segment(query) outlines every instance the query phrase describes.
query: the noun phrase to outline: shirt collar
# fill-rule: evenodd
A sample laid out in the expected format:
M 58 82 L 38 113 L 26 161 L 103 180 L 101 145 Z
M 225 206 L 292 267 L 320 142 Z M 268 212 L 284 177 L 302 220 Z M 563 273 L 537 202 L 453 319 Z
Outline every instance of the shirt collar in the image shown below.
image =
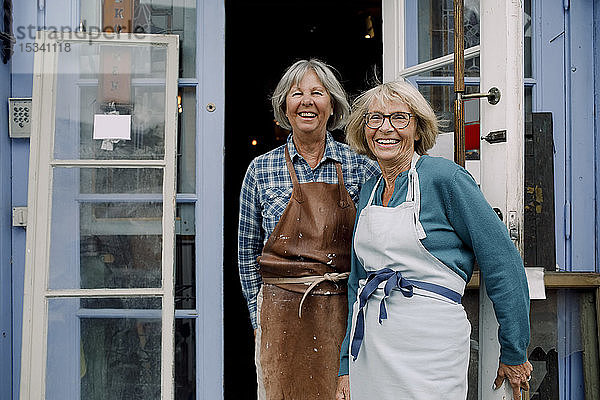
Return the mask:
M 325 145 L 325 150 L 323 160 L 331 159 L 337 162 L 341 162 L 342 159 L 339 148 L 336 144 L 335 140 L 330 133 L 331 132 L 326 132 Z M 293 134 L 291 132 L 287 138 L 287 145 L 291 160 L 294 160 L 296 156 L 300 157 L 300 156 L 295 147 L 295 145 L 292 139 Z

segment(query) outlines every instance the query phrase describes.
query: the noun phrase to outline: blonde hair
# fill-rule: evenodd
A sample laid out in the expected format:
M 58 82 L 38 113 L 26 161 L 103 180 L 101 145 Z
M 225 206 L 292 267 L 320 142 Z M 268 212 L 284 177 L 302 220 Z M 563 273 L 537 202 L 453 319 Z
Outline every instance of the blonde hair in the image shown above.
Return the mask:
M 393 81 L 376 86 L 360 95 L 353 103 L 351 112 L 346 129 L 346 139 L 348 143 L 355 152 L 366 155 L 372 159 L 376 159 L 368 146 L 364 130 L 364 116 L 368 111 L 370 106 L 377 102 L 384 104 L 390 102 L 400 100 L 408 106 L 414 116 L 416 125 L 416 135 L 420 139 L 415 141 L 415 150 L 418 154 L 423 155 L 434 146 L 439 130 L 439 122 L 431 106 L 419 91 L 407 81 Z

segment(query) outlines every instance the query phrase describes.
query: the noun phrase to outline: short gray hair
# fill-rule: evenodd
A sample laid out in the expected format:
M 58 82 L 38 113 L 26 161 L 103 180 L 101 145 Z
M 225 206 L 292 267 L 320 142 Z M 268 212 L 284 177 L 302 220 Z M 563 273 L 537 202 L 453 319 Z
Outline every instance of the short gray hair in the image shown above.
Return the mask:
M 282 128 L 290 130 L 292 129 L 286 115 L 286 98 L 292 86 L 298 83 L 305 75 L 310 70 L 314 71 L 330 96 L 332 101 L 333 115 L 328 119 L 327 128 L 331 130 L 342 128 L 345 126 L 346 120 L 350 112 L 350 108 L 345 91 L 335 75 L 334 68 L 317 59 L 297 61 L 286 70 L 276 87 L 271 98 L 275 119 Z
M 363 93 L 354 101 L 346 130 L 346 140 L 353 150 L 360 154 L 364 154 L 375 160 L 375 156 L 371 151 L 368 146 L 364 130 L 364 116 L 372 104 L 377 101 L 383 103 L 399 100 L 406 104 L 415 117 L 416 127 L 416 133 L 420 139 L 415 141 L 415 150 L 418 154 L 423 155 L 434 146 L 439 130 L 439 121 L 429 103 L 416 88 L 406 81 L 394 81 L 381 84 Z

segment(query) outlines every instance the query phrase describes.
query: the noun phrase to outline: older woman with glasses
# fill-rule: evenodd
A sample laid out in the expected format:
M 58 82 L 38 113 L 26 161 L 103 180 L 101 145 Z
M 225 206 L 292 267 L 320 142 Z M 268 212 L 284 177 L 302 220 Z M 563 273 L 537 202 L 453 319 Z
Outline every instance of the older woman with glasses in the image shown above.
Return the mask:
M 346 145 L 335 141 L 327 130 L 344 126 L 350 108 L 345 93 L 330 67 L 315 59 L 298 61 L 285 72 L 274 92 L 272 102 L 275 118 L 281 126 L 291 130 L 287 143 L 253 160 L 248 169 L 241 189 L 238 252 L 240 277 L 256 339 L 256 361 L 260 399 L 293 399 L 297 400 L 334 399 L 339 351 L 344 335 L 347 315 L 346 282 L 350 267 L 350 244 L 360 186 L 369 178 L 379 172 L 377 164 L 366 157 L 355 153 Z
M 515 399 L 520 399 L 520 388 L 528 389 L 528 381 L 532 368 L 525 353 L 529 342 L 529 296 L 523 263 L 503 224 L 486 201 L 476 183 L 465 169 L 447 160 L 425 155 L 435 142 L 438 131 L 438 122 L 429 104 L 415 88 L 406 82 L 391 82 L 373 88 L 356 99 L 347 129 L 347 139 L 353 149 L 378 161 L 382 175 L 370 179 L 362 188 L 354 234 L 352 267 L 348 283 L 349 309 L 347 332 L 342 349 L 336 399 L 465 399 L 467 395 L 467 369 L 469 360 L 470 326 L 460 300 L 477 260 L 498 319 L 501 350 L 496 386 L 509 379 Z

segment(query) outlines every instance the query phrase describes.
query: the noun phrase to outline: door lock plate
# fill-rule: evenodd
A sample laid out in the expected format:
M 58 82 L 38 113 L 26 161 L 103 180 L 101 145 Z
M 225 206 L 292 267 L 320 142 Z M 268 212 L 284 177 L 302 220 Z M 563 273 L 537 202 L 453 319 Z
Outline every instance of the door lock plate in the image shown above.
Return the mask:
M 482 139 L 487 141 L 488 143 L 493 144 L 497 143 L 506 142 L 507 140 L 507 131 L 505 130 L 501 130 L 497 131 L 493 131 L 482 137 Z

